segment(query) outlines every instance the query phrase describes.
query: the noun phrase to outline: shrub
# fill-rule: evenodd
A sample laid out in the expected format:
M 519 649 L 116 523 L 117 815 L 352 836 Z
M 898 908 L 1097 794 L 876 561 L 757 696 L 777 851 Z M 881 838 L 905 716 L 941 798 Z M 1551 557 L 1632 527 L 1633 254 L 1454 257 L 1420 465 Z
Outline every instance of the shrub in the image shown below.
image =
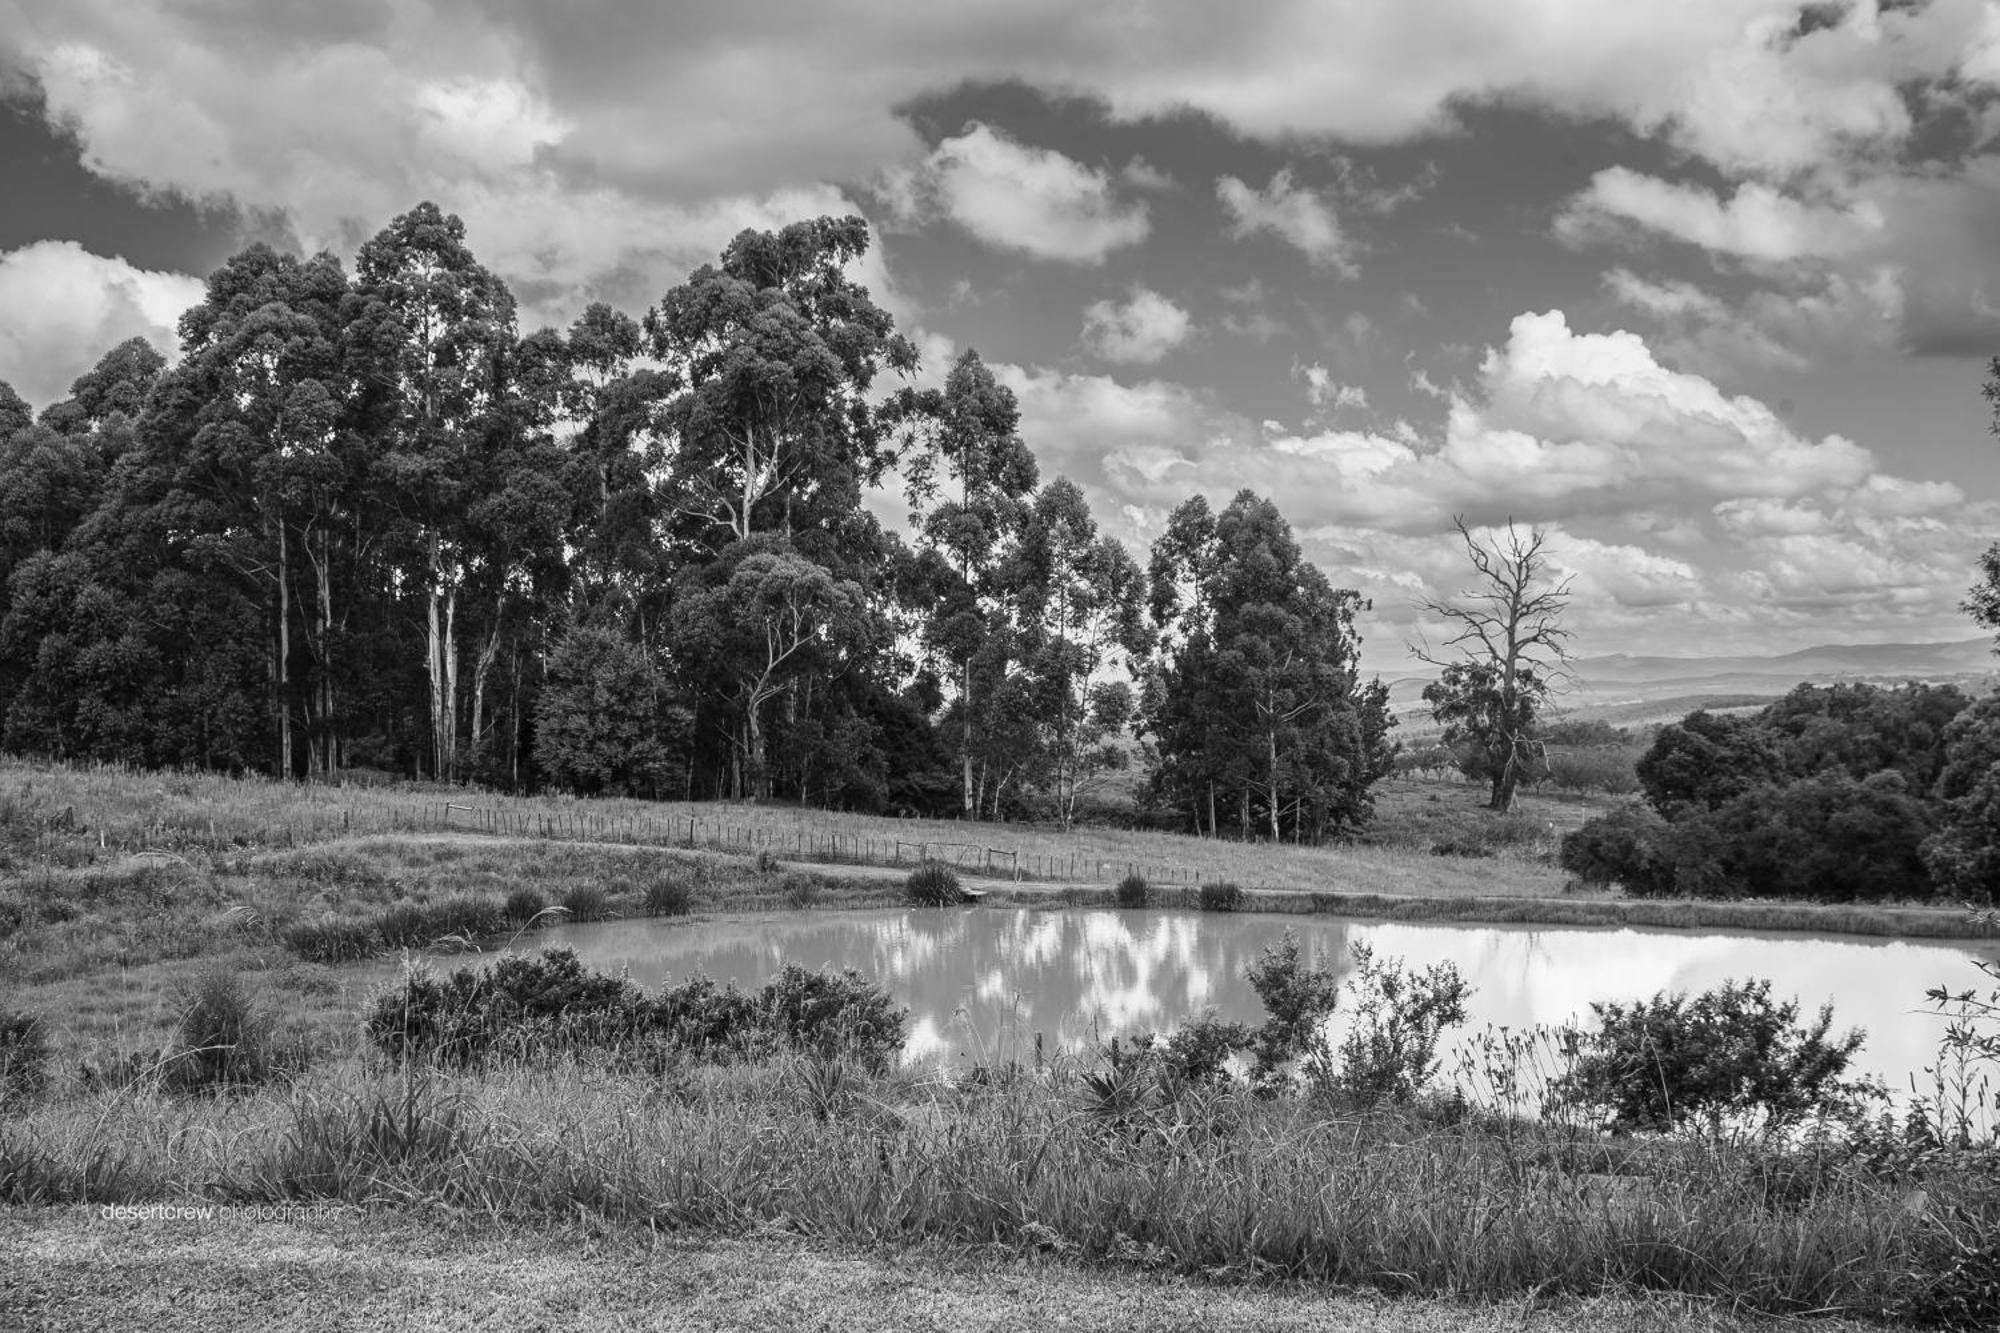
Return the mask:
M 406 902 L 396 904 L 385 910 L 377 920 L 375 930 L 382 944 L 389 949 L 420 949 L 427 946 L 434 937 L 430 916 L 420 904 Z
M 790 1046 L 827 1056 L 849 1054 L 874 1069 L 884 1068 L 905 1043 L 902 1026 L 908 1012 L 895 1006 L 886 992 L 851 969 L 838 973 L 808 970 L 790 963 L 759 992 L 759 1005 L 776 1036 Z
M 760 875 L 774 873 L 781 868 L 781 864 L 775 854 L 767 849 L 760 849 L 756 854 L 754 862 L 755 871 Z
M 1562 837 L 1559 858 L 1560 867 L 1591 885 L 1620 885 L 1631 895 L 1644 897 L 1671 894 L 1676 886 L 1672 858 L 1661 844 L 1668 827 L 1663 819 L 1647 807 L 1633 803 L 1596 818 Z
M 1547 785 L 1562 791 L 1599 792 L 1614 795 L 1628 795 L 1640 790 L 1635 764 L 1639 751 L 1626 745 L 1573 749 L 1550 748 L 1547 757 Z
M 679 875 L 663 874 L 647 884 L 644 896 L 645 908 L 650 916 L 675 916 L 686 915 L 692 911 L 694 893 L 691 883 Z
M 1356 968 L 1347 986 L 1352 998 L 1353 1019 L 1338 1045 L 1339 1065 L 1329 1084 L 1338 1095 L 1370 1106 L 1385 1101 L 1408 1102 L 1422 1091 L 1437 1067 L 1436 1052 L 1443 1033 L 1466 1022 L 1466 1001 L 1473 991 L 1453 963 L 1436 964 L 1419 973 L 1405 969 L 1400 958 L 1377 962 L 1369 945 L 1354 943 L 1350 951 Z
M 161 1068 L 162 1086 L 175 1091 L 201 1091 L 261 1083 L 285 1073 L 290 1063 L 280 1057 L 274 1035 L 274 1022 L 254 987 L 237 971 L 216 966 L 200 974 L 182 995 L 185 1006 Z
M 589 883 L 579 883 L 571 886 L 562 894 L 561 902 L 571 921 L 582 923 L 606 920 L 612 915 L 608 895 L 601 886 Z
M 501 907 L 486 899 L 460 896 L 430 906 L 426 912 L 432 943 L 450 939 L 460 940 L 470 943 L 502 933 L 505 927 L 505 919 Z
M 1781 1129 L 1814 1115 L 1846 1110 L 1868 1089 L 1864 1084 L 1843 1082 L 1841 1076 L 1865 1037 L 1859 1028 L 1833 1039 L 1831 1005 L 1823 1006 L 1813 1023 L 1799 1026 L 1797 1001 L 1772 1002 L 1769 981 L 1727 982 L 1690 1000 L 1684 993 L 1658 993 L 1649 1001 L 1592 1003 L 1599 1027 L 1581 1037 L 1575 1062 L 1552 1088 L 1559 1102 L 1606 1111 L 1614 1131 L 1669 1130 L 1705 1120 L 1710 1132 L 1719 1132 L 1726 1120 L 1758 1119 L 1767 1130 Z
M 1251 1048 L 1255 1063 L 1253 1074 L 1260 1083 L 1275 1080 L 1293 1059 L 1321 1058 L 1326 1055 L 1323 1026 L 1337 1006 L 1340 984 L 1334 972 L 1311 967 L 1301 959 L 1299 941 L 1289 929 L 1279 944 L 1267 947 L 1248 972 L 1248 979 L 1266 1011 L 1267 1019 L 1254 1033 Z
M 0 1008 L 0 1105 L 38 1093 L 46 1084 L 50 1048 L 45 1025 L 36 1014 Z
M 963 894 L 958 877 L 950 866 L 935 860 L 926 860 L 911 872 L 906 880 L 905 889 L 906 898 L 916 905 L 941 907 L 963 902 Z
M 1246 895 L 1240 886 L 1229 880 L 1202 884 L 1199 889 L 1199 905 L 1201 910 L 1212 912 L 1232 912 L 1240 910 L 1244 904 Z
M 1254 1034 L 1247 1025 L 1222 1020 L 1210 1010 L 1188 1022 L 1167 1039 L 1162 1049 L 1163 1064 L 1171 1073 L 1188 1082 L 1209 1083 L 1226 1081 L 1228 1075 L 1227 1061 L 1232 1055 L 1251 1046 Z
M 320 921 L 296 923 L 285 929 L 280 939 L 287 949 L 305 961 L 327 964 L 340 964 L 358 961 L 375 955 L 381 947 L 381 938 L 375 923 L 333 918 L 329 917 Z
M 535 921 L 547 908 L 547 900 L 539 890 L 529 886 L 521 886 L 510 891 L 504 901 L 501 911 L 506 924 L 517 929 L 525 928 Z
M 787 873 L 781 883 L 780 892 L 787 904 L 794 909 L 803 910 L 816 905 L 822 896 L 820 882 L 810 875 L 799 872 Z
M 1148 904 L 1150 889 L 1147 881 L 1143 875 L 1133 871 L 1121 879 L 1115 888 L 1114 893 L 1115 903 L 1122 908 L 1144 908 Z

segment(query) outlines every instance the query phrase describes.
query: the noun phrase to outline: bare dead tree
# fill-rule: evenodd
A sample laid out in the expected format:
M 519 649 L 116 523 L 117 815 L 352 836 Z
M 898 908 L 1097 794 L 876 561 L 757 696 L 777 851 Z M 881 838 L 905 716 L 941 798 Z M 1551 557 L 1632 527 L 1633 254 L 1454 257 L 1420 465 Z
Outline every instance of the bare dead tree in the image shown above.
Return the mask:
M 1492 784 L 1491 810 L 1511 811 L 1521 779 L 1542 752 L 1533 725 L 1553 691 L 1568 677 L 1568 632 L 1561 623 L 1569 604 L 1571 579 L 1551 582 L 1545 550 L 1546 533 L 1531 526 L 1524 536 L 1509 519 L 1504 537 L 1496 533 L 1490 543 L 1479 540 L 1461 517 L 1453 520 L 1478 581 L 1453 602 L 1422 601 L 1419 608 L 1442 619 L 1455 630 L 1436 655 L 1425 645 L 1411 645 L 1418 660 L 1443 668 L 1443 676 L 1423 691 L 1435 719 L 1444 727 L 1447 745 L 1470 741 L 1477 748 Z

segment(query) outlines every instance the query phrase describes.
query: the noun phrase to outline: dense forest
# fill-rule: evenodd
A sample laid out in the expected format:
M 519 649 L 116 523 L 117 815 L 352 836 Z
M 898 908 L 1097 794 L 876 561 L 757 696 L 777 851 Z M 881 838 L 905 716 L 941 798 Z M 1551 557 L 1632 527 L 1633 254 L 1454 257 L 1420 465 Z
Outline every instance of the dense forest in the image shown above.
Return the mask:
M 1146 794 L 1165 820 L 1205 833 L 1319 841 L 1357 825 L 1391 753 L 1385 690 L 1357 675 L 1356 593 L 1331 587 L 1270 502 L 1245 491 L 1219 512 L 1191 498 L 1143 563 L 1100 530 L 1075 484 L 1040 477 L 1012 395 L 970 351 L 934 387 L 919 387 L 916 351 L 848 271 L 869 243 L 862 220 L 825 218 L 739 237 L 637 320 L 595 304 L 568 329 L 519 332 L 513 294 L 469 252 L 460 221 L 425 203 L 361 246 L 352 274 L 329 253 L 302 259 L 257 245 L 227 261 L 181 321 L 173 365 L 140 339 L 116 347 L 39 416 L 0 386 L 0 741 L 15 753 L 309 777 L 366 769 L 516 789 L 788 800 L 870 810 L 1073 820 L 1089 792 L 1141 737 Z M 877 523 L 862 496 L 898 485 L 909 505 L 908 538 Z

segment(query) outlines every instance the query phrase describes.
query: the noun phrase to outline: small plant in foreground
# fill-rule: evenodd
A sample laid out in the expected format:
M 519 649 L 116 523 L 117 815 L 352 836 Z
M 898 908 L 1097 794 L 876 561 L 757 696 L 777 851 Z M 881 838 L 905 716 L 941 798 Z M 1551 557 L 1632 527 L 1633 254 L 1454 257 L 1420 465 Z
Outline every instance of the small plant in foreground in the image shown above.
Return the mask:
M 1323 1027 L 1336 1008 L 1341 984 L 1332 970 L 1314 968 L 1302 959 L 1298 937 L 1288 929 L 1280 943 L 1266 948 L 1247 976 L 1268 1015 L 1250 1043 L 1255 1062 L 1253 1077 L 1266 1086 L 1279 1081 L 1288 1063 L 1301 1058 L 1325 1066 L 1327 1053 Z
M 1405 969 L 1400 958 L 1378 962 L 1369 946 L 1356 942 L 1349 951 L 1356 967 L 1348 985 L 1354 1017 L 1338 1047 L 1339 1064 L 1329 1081 L 1330 1090 L 1342 1098 L 1366 1105 L 1411 1101 L 1425 1086 L 1437 1067 L 1437 1048 L 1444 1031 L 1463 1025 L 1472 989 L 1452 962 L 1435 964 L 1421 973 Z
M 38 1016 L 29 1012 L 0 1009 L 0 1105 L 35 1094 L 45 1086 L 50 1049 L 45 1026 Z
M 1247 1025 L 1222 1020 L 1210 1010 L 1185 1024 L 1168 1038 L 1162 1048 L 1162 1061 L 1166 1068 L 1178 1077 L 1190 1083 L 1205 1084 L 1226 1082 L 1229 1078 L 1228 1059 L 1251 1045 L 1255 1035 Z
M 1120 908 L 1143 908 L 1147 906 L 1150 896 L 1150 887 L 1145 877 L 1136 871 L 1125 876 L 1117 885 L 1114 892 L 1115 902 Z
M 1232 912 L 1241 910 L 1245 901 L 1245 892 L 1233 881 L 1221 881 L 1201 884 L 1199 891 L 1199 905 L 1201 910 L 1211 912 Z
M 605 920 L 612 915 L 608 896 L 602 887 L 589 883 L 574 884 L 563 893 L 561 902 L 571 921 L 581 923 Z
M 198 976 L 183 994 L 185 1007 L 161 1069 L 162 1086 L 173 1091 L 201 1091 L 266 1082 L 288 1071 L 288 1062 L 279 1056 L 272 1018 L 252 984 L 239 971 L 214 966 Z
M 649 883 L 645 890 L 645 908 L 650 916 L 680 916 L 691 913 L 694 895 L 692 885 L 682 876 L 664 873 Z
M 1768 1133 L 1816 1116 L 1849 1110 L 1869 1088 L 1841 1078 L 1866 1035 L 1858 1028 L 1833 1038 L 1831 1004 L 1822 1007 L 1814 1023 L 1799 1025 L 1797 1001 L 1772 1002 L 1769 981 L 1729 982 L 1695 997 L 1661 992 L 1648 1001 L 1592 1003 L 1599 1027 L 1582 1035 L 1577 1061 L 1552 1090 L 1561 1101 L 1606 1111 L 1613 1131 L 1666 1130 L 1704 1121 L 1711 1133 L 1719 1133 L 1726 1121 L 1759 1120 Z
M 951 867 L 939 861 L 927 860 L 910 873 L 905 882 L 905 893 L 908 900 L 916 905 L 940 907 L 957 904 L 963 900 L 963 894 L 958 877 Z

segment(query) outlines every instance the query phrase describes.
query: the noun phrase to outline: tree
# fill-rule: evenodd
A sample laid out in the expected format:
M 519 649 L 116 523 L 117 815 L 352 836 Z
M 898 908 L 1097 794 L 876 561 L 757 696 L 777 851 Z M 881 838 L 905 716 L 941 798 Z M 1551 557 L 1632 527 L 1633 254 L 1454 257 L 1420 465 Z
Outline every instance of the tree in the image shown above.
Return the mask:
M 655 797 L 674 790 L 692 723 L 691 713 L 670 700 L 656 666 L 644 649 L 619 634 L 602 628 L 576 627 L 566 634 L 549 655 L 546 679 L 536 707 L 535 757 L 549 780 L 588 794 L 606 793 Z
M 1019 601 L 1024 700 L 1040 736 L 1037 750 L 1060 824 L 1067 830 L 1074 821 L 1079 796 L 1104 772 L 1126 762 L 1119 738 L 1133 716 L 1133 695 L 1126 682 L 1103 678 L 1121 652 L 1134 661 L 1148 649 L 1150 637 L 1143 622 L 1144 576 L 1117 540 L 1100 535 L 1080 489 L 1066 479 L 1057 479 L 1037 495 L 1011 575 Z
M 1781 761 L 1760 729 L 1751 719 L 1694 711 L 1678 723 L 1664 725 L 1636 766 L 1637 777 L 1650 805 L 1670 821 L 1690 811 L 1715 810 L 1758 787 L 1779 780 L 1783 771 Z
M 1150 611 L 1164 645 L 1145 676 L 1140 726 L 1155 742 L 1154 794 L 1187 812 L 1196 831 L 1219 835 L 1219 807 L 1235 814 L 1241 835 L 1318 840 L 1329 832 L 1354 827 L 1370 812 L 1369 788 L 1390 766 L 1386 690 L 1358 680 L 1354 616 L 1362 604 L 1356 592 L 1334 589 L 1320 570 L 1305 558 L 1275 505 L 1245 490 L 1217 517 L 1198 496 L 1176 510 L 1152 554 Z
M 1478 581 L 1454 604 L 1425 600 L 1420 609 L 1445 620 L 1455 630 L 1444 647 L 1460 649 L 1457 659 L 1442 659 L 1423 648 L 1412 649 L 1421 661 L 1444 668 L 1441 679 L 1426 687 L 1423 697 L 1445 731 L 1446 744 L 1469 743 L 1484 754 L 1492 786 L 1489 808 L 1500 812 L 1511 811 L 1524 772 L 1539 751 L 1534 724 L 1566 668 L 1568 631 L 1560 623 L 1569 602 L 1570 579 L 1550 583 L 1545 533 L 1532 527 L 1524 537 L 1510 520 L 1505 536 L 1482 542 L 1460 518 L 1454 522 Z
M 975 777 L 982 744 L 997 727 L 995 705 L 1003 695 L 1011 648 L 1007 611 L 1011 597 L 1003 579 L 1011 552 L 1020 539 L 1038 477 L 1034 458 L 1018 434 L 1019 410 L 1012 391 L 999 384 L 974 351 L 968 350 L 954 364 L 941 391 L 907 392 L 897 404 L 897 414 L 916 437 L 902 459 L 919 551 L 936 558 L 916 561 L 913 597 L 921 606 L 921 636 L 926 649 L 948 668 L 948 677 L 956 691 L 953 709 L 960 763 L 962 812 L 968 819 L 980 816 L 982 787 Z M 942 494 L 955 481 L 956 495 Z
M 456 616 L 467 570 L 463 522 L 471 492 L 490 476 L 484 456 L 485 428 L 505 388 L 503 363 L 514 342 L 515 302 L 503 282 L 479 264 L 465 244 L 463 222 L 426 202 L 396 219 L 361 248 L 346 322 L 351 366 L 367 390 L 367 424 L 383 443 L 374 468 L 383 495 L 401 514 L 406 559 L 424 602 L 425 671 L 433 773 L 453 778 L 459 770 L 459 642 Z

